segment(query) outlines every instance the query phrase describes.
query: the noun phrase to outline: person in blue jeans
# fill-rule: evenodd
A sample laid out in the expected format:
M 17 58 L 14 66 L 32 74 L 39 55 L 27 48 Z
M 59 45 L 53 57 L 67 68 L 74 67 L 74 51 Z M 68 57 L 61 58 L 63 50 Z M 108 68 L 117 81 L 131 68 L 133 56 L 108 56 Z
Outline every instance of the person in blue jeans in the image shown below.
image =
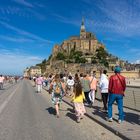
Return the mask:
M 112 116 L 112 106 L 115 101 L 117 102 L 119 115 L 118 122 L 119 123 L 121 123 L 124 119 L 123 106 L 123 102 L 124 92 L 126 88 L 126 86 L 125 77 L 124 77 L 121 75 L 120 74 L 121 68 L 118 66 L 116 66 L 114 72 L 116 73 L 110 77 L 109 82 L 109 94 L 108 109 L 108 121 L 112 122 L 113 121 Z

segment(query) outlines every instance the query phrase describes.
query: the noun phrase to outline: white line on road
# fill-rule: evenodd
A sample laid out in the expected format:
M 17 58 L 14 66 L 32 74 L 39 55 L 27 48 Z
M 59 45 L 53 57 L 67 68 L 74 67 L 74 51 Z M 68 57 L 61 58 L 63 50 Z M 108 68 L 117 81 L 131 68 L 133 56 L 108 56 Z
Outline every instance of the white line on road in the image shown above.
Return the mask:
M 8 96 L 8 97 L 2 104 L 0 107 L 0 115 L 4 109 L 11 99 L 15 93 L 18 87 Z

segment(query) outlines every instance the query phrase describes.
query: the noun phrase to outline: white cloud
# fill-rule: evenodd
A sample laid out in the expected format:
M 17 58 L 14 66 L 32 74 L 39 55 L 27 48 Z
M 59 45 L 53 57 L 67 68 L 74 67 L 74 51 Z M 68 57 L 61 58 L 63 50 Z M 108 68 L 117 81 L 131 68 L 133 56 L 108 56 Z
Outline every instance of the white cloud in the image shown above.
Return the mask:
M 23 43 L 28 42 L 29 43 L 30 42 L 34 42 L 34 40 L 28 38 L 22 37 L 14 37 L 8 36 L 0 35 L 0 39 L 7 40 L 5 41 L 10 41 L 19 43 Z
M 31 56 L 30 55 L 29 60 L 34 61 L 41 61 L 42 59 L 42 58 L 35 56 Z
M 30 7 L 34 7 L 34 5 L 33 4 L 28 2 L 24 0 L 12 0 L 15 2 L 24 6 Z
M 36 64 L 41 62 L 44 58 L 39 57 L 37 56 L 33 56 L 29 55 L 21 54 L 14 52 L 10 52 L 10 51 L 5 49 L 6 50 L 2 49 L 4 50 L 1 50 L 0 57 L 1 58 L 0 61 L 1 66 L 0 69 L 0 73 L 5 74 L 23 74 L 23 70 L 27 67 L 29 67 Z
M 68 24 L 72 24 L 76 26 L 79 26 L 79 22 L 80 23 L 78 19 L 75 19 L 77 20 L 67 17 L 54 13 L 51 15 L 53 16 L 58 20 L 61 22 Z
M 140 64 L 140 60 L 136 60 L 135 63 L 136 64 Z
M 106 30 L 111 29 L 108 31 L 118 33 L 123 35 L 126 36 L 140 35 L 140 16 L 139 12 L 136 8 L 136 6 L 133 1 L 131 4 L 126 0 L 122 1 L 118 1 L 112 0 L 113 1 L 102 0 L 102 3 L 99 2 L 99 4 L 97 1 L 96 5 L 98 8 L 99 12 L 101 12 L 103 13 L 103 17 L 96 21 L 95 19 L 95 26 L 102 29 Z M 140 6 L 139 7 L 140 9 Z
M 130 53 L 136 53 L 140 55 L 140 49 L 139 48 L 135 48 L 131 46 L 131 48 L 129 50 Z
M 38 1 L 39 2 L 35 2 L 34 5 L 40 8 L 46 8 L 46 5 L 43 4 Z
M 3 16 L 8 17 L 9 15 L 14 16 L 16 16 L 29 19 L 36 18 L 40 20 L 46 20 L 46 15 L 43 14 L 45 13 L 40 12 L 43 10 L 39 10 L 41 11 L 39 12 L 38 8 L 42 8 L 41 9 L 44 7 L 40 7 L 40 5 L 35 4 L 35 7 L 34 8 L 30 7 L 25 7 L 27 6 L 23 7 L 24 6 L 20 7 L 16 5 L 14 7 L 13 5 L 5 6 L 0 6 L 1 18 L 3 18 Z
M 13 26 L 5 22 L 1 21 L 0 20 L 0 24 L 9 29 L 16 32 L 17 33 L 22 36 L 29 37 L 27 38 L 31 39 L 41 42 L 48 43 L 50 43 L 48 44 L 53 43 L 53 41 L 47 40 L 43 38 L 31 33 L 26 31 Z
M 136 35 L 140 35 L 140 15 L 138 10 L 140 7 L 138 0 L 129 2 L 128 0 L 119 1 L 113 0 L 99 0 L 101 1 L 93 0 L 81 0 L 83 1 L 84 9 L 79 9 L 80 12 L 84 11 L 85 19 L 85 23 L 88 27 L 91 30 L 104 32 L 108 32 L 118 34 L 123 36 L 130 37 Z M 55 14 L 54 14 L 59 20 L 60 21 L 65 23 L 69 23 L 77 26 L 78 25 L 79 27 L 79 20 L 80 20 L 79 16 L 75 14 L 74 18 L 68 18 L 61 15 Z M 72 11 L 72 14 L 76 13 L 78 11 Z M 86 2 L 86 6 L 85 4 Z
M 33 14 L 30 12 L 29 11 L 27 8 L 22 8 L 14 6 L 9 6 L 5 7 L 0 7 L 0 11 L 2 14 L 1 13 L 2 17 L 4 16 L 8 17 L 8 15 L 15 16 L 24 17 L 25 18 L 29 18 L 33 17 Z

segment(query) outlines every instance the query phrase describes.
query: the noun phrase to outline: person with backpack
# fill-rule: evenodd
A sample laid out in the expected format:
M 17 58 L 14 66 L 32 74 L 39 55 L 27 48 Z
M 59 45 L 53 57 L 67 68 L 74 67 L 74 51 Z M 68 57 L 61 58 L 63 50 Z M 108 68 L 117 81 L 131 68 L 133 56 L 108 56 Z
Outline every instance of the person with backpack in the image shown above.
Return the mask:
M 75 111 L 77 119 L 77 123 L 80 123 L 80 118 L 81 120 L 86 112 L 83 102 L 85 100 L 85 96 L 83 91 L 82 90 L 82 86 L 80 82 L 80 80 L 76 82 L 74 86 L 74 95 L 72 99 L 72 101 L 74 104 Z
M 86 103 L 86 105 L 91 107 L 92 103 L 89 97 L 90 89 L 90 82 L 88 77 L 85 73 L 83 79 L 81 79 L 81 82 L 80 80 L 82 87 L 82 89 L 85 95 L 86 101 L 85 105 Z
M 60 78 L 59 74 L 56 74 L 53 81 L 52 82 L 50 86 L 52 92 L 51 96 L 52 94 L 52 102 L 55 106 L 56 114 L 57 118 L 59 118 L 59 110 L 60 104 L 62 100 L 63 92 L 63 88 Z

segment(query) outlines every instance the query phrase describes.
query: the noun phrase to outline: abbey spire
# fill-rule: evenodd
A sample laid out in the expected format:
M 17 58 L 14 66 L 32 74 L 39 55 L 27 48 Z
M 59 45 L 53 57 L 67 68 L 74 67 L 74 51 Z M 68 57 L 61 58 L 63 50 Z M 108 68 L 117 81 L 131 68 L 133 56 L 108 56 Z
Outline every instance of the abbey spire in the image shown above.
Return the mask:
M 81 39 L 85 39 L 86 37 L 86 32 L 84 22 L 84 18 L 82 18 L 82 21 L 80 31 L 80 37 Z

